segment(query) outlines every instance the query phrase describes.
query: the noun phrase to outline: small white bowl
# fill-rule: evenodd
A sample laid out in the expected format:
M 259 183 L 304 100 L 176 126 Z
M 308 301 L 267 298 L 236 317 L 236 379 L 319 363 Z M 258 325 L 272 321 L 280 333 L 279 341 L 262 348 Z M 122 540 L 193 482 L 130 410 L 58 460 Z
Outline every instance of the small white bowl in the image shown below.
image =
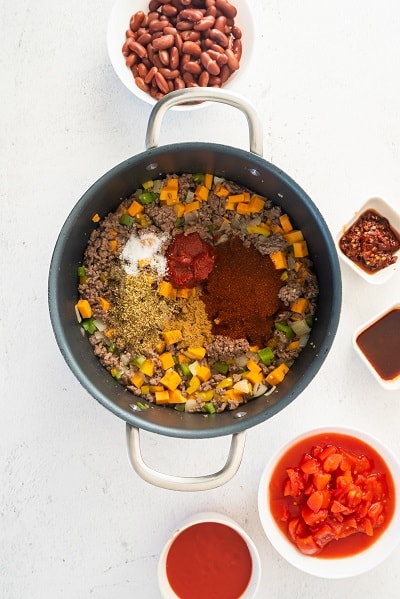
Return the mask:
M 364 270 L 342 252 L 339 243 L 342 236 L 356 221 L 362 213 L 369 209 L 374 210 L 382 216 L 387 218 L 393 230 L 400 234 L 400 213 L 396 211 L 393 207 L 384 200 L 377 197 L 373 197 L 366 201 L 359 210 L 355 212 L 353 216 L 342 228 L 336 238 L 336 243 L 339 256 L 342 261 L 349 266 L 352 270 L 366 281 L 372 284 L 381 284 L 387 282 L 396 272 L 400 270 L 400 249 L 393 254 L 397 256 L 397 260 L 394 264 L 370 274 Z
M 193 516 L 184 521 L 178 529 L 173 534 L 164 547 L 159 558 L 158 569 L 158 582 L 161 594 L 164 599 L 179 599 L 179 597 L 172 588 L 168 580 L 166 568 L 166 564 L 168 553 L 172 545 L 179 535 L 185 530 L 197 524 L 205 523 L 209 522 L 222 524 L 234 530 L 245 541 L 251 557 L 252 563 L 252 573 L 247 587 L 240 597 L 240 599 L 254 599 L 261 579 L 261 564 L 259 555 L 255 544 L 247 534 L 236 522 L 226 515 L 214 512 L 204 512 Z
M 358 328 L 353 334 L 352 340 L 353 348 L 376 380 L 384 389 L 391 390 L 396 390 L 400 388 L 400 375 L 399 375 L 392 379 L 388 380 L 382 378 L 378 371 L 367 357 L 357 342 L 357 340 L 360 334 L 379 321 L 385 316 L 395 309 L 400 310 L 400 304 L 396 303 L 388 307 L 384 310 L 370 319 Z M 398 341 L 400 338 L 400 331 L 396 330 L 393 330 L 393 339 L 396 343 L 397 347 L 394 351 L 397 358 L 400 362 L 400 353 L 398 349 Z
M 141 10 L 148 14 L 149 0 L 116 0 L 109 17 L 107 32 L 107 44 L 110 61 L 117 75 L 123 84 L 135 95 L 140 99 L 154 106 L 157 101 L 149 94 L 139 89 L 136 84 L 131 71 L 125 64 L 125 58 L 122 53 L 122 47 L 125 41 L 125 33 L 129 26 L 131 16 Z M 246 70 L 251 62 L 254 43 L 254 24 L 250 8 L 245 0 L 233 0 L 229 2 L 237 8 L 237 15 L 234 22 L 242 31 L 242 41 L 243 47 L 240 68 L 233 74 L 222 87 L 238 92 L 242 91 L 242 75 Z M 198 109 L 208 104 L 204 103 L 187 104 L 176 106 L 172 109 L 177 111 Z
M 337 426 L 319 428 L 302 433 L 282 446 L 267 463 L 261 478 L 258 495 L 258 507 L 261 523 L 270 542 L 281 556 L 288 562 L 299 570 L 314 576 L 327 579 L 338 579 L 347 578 L 365 573 L 383 562 L 395 549 L 400 541 L 400 465 L 394 454 L 380 441 L 371 435 L 353 428 Z M 392 476 L 395 489 L 395 505 L 393 517 L 387 528 L 372 545 L 357 554 L 344 557 L 324 558 L 302 554 L 277 524 L 271 512 L 269 504 L 269 483 L 276 466 L 283 455 L 293 446 L 302 440 L 310 438 L 310 448 L 312 444 L 312 438 L 321 433 L 335 433 L 357 438 L 380 454 L 387 466 Z

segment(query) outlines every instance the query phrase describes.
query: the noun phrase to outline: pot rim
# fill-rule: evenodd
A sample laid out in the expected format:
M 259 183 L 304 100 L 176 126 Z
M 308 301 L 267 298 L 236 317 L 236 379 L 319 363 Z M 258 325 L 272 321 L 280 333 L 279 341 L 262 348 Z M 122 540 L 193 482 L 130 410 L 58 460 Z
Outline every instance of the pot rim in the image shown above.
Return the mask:
M 260 156 L 245 150 L 207 142 L 183 142 L 160 146 L 144 151 L 121 162 L 105 173 L 87 189 L 71 210 L 60 231 L 51 258 L 48 281 L 48 303 L 51 322 L 58 346 L 69 368 L 89 394 L 112 413 L 129 424 L 147 431 L 173 437 L 188 438 L 204 438 L 230 435 L 247 429 L 257 425 L 279 412 L 301 394 L 318 372 L 331 348 L 338 327 L 341 309 L 342 291 L 340 267 L 334 241 L 322 215 L 317 207 L 301 187 L 286 173 Z M 319 224 L 329 258 L 333 281 L 331 304 L 326 335 L 312 362 L 296 383 L 293 389 L 282 398 L 275 401 L 269 396 L 264 409 L 251 415 L 247 415 L 247 409 L 253 401 L 262 401 L 263 396 L 249 402 L 236 410 L 210 415 L 206 418 L 201 414 L 179 413 L 161 406 L 155 406 L 147 410 L 130 412 L 120 406 L 94 384 L 85 373 L 67 340 L 59 303 L 58 281 L 65 251 L 73 224 L 77 222 L 92 195 L 111 183 L 117 175 L 131 170 L 145 160 L 150 177 L 157 176 L 158 158 L 162 155 L 189 152 L 204 151 L 218 153 L 243 159 L 244 168 L 256 180 L 260 177 L 263 169 L 267 169 L 269 174 L 281 180 L 295 194 L 300 197 Z M 149 417 L 153 410 L 163 410 L 162 422 Z M 121 385 L 110 377 L 110 389 L 114 385 L 120 389 Z M 174 412 L 173 419 L 168 416 L 168 412 Z M 171 419 L 171 425 L 164 423 Z M 132 405 L 136 396 L 132 395 Z M 240 172 L 236 180 L 240 181 Z M 100 370 L 105 369 L 99 364 Z

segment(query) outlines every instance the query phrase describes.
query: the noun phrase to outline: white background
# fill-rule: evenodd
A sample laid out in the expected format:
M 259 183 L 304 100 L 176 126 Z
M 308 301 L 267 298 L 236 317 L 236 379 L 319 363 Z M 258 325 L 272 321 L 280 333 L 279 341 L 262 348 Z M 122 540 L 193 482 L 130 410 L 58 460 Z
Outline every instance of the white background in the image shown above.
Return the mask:
M 185 494 L 155 488 L 140 480 L 127 461 L 124 423 L 97 403 L 80 386 L 64 362 L 54 340 L 47 309 L 47 278 L 50 259 L 59 230 L 73 205 L 94 181 L 116 164 L 142 151 L 150 107 L 130 94 L 116 77 L 107 57 L 106 28 L 112 2 L 0 0 L 1 159 L 0 164 L 0 400 L 0 598 L 5 599 L 159 599 L 156 575 L 158 555 L 171 532 L 187 516 L 204 509 L 221 511 L 233 517 L 255 540 L 262 558 L 263 574 L 258 598 L 287 598 L 398 597 L 400 549 L 372 572 L 347 580 L 329 581 L 302 574 L 280 558 L 262 532 L 256 506 L 258 482 L 267 459 L 280 444 L 304 429 L 334 423 L 355 425 L 383 439 L 397 454 L 399 450 L 400 393 L 381 390 L 351 348 L 352 330 L 400 297 L 400 274 L 382 287 L 370 286 L 346 267 L 342 268 L 344 301 L 340 325 L 332 350 L 315 380 L 290 406 L 271 419 L 248 431 L 243 463 L 233 480 L 217 490 Z M 399 42 L 400 6 L 397 0 L 295 1 L 252 0 L 257 52 L 244 78 L 243 92 L 254 104 L 263 122 L 264 156 L 292 176 L 320 207 L 333 236 L 365 200 L 378 194 L 399 208 L 400 176 Z M 191 475 L 217 470 L 226 457 L 229 438 L 193 441 L 142 434 L 143 453 L 150 464 L 166 472 Z M 160 142 L 203 140 L 249 147 L 244 116 L 230 108 L 213 104 L 193 113 L 167 113 Z

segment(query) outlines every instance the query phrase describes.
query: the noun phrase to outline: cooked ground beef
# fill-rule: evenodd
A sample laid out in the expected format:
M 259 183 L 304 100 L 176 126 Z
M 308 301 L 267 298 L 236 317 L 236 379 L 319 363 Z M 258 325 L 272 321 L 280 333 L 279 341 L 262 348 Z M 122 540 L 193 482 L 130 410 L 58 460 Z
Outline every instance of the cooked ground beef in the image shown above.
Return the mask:
M 164 180 L 150 183 L 122 201 L 118 210 L 107 215 L 92 232 L 82 262 L 84 273 L 80 278 L 79 291 L 80 298 L 89 302 L 93 316 L 82 320 L 94 353 L 105 368 L 136 397 L 149 402 L 164 403 L 185 411 L 216 412 L 232 409 L 271 388 L 275 383 L 267 378 L 283 365 L 289 367 L 298 356 L 307 340 L 307 332 L 299 338 L 276 328 L 276 322 L 290 328 L 297 320 L 304 322 L 305 331 L 311 327 L 317 304 L 318 284 L 309 256 L 295 257 L 281 226 L 282 210 L 266 198 L 258 198 L 261 207 L 255 211 L 238 210 L 235 203 L 229 205 L 230 197 L 237 198 L 246 193 L 245 203 L 257 195 L 233 182 L 214 177 L 206 199 L 198 199 L 198 186 L 206 187 L 198 175 L 170 175 Z M 276 312 L 272 317 L 275 324 L 263 347 L 254 347 L 248 334 L 239 339 L 216 333 L 216 323 L 209 322 L 202 297 L 203 284 L 194 290 L 172 289 L 163 260 L 171 240 L 179 233 L 198 233 L 202 240 L 218 249 L 229 240 L 243 243 L 244 247 L 254 249 L 269 262 L 279 252 L 287 258 L 287 266 L 278 271 L 281 280 L 276 295 Z M 128 274 L 121 254 L 130 239 L 136 240 L 138 275 Z M 177 182 L 177 199 L 169 203 L 163 200 L 163 190 L 173 189 Z M 149 247 L 157 240 L 162 240 L 158 254 L 149 256 Z M 137 294 L 128 290 L 140 289 L 140 302 L 135 301 Z M 177 329 L 180 334 L 176 339 L 164 334 L 166 330 L 171 336 Z M 300 300 L 302 307 L 291 309 Z M 265 356 L 269 351 L 272 356 L 270 360 Z

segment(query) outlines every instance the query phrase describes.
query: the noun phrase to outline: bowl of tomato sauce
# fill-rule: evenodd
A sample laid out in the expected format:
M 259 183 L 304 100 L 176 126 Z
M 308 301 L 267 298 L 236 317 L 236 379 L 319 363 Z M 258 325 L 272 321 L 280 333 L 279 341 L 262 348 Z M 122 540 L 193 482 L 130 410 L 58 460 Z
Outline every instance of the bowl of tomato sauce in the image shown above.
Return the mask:
M 259 585 L 261 574 L 260 558 L 255 544 L 245 531 L 232 519 L 224 514 L 213 512 L 205 512 L 194 515 L 183 522 L 170 538 L 161 552 L 158 568 L 158 579 L 161 596 L 166 599 L 252 599 L 255 595 Z
M 258 500 L 259 516 L 266 535 L 273 546 L 290 564 L 307 573 L 323 578 L 338 579 L 359 575 L 375 567 L 388 557 L 400 542 L 400 511 L 399 496 L 400 464 L 391 450 L 375 437 L 362 431 L 346 427 L 328 427 L 315 429 L 301 434 L 281 447 L 269 461 L 265 468 L 259 485 Z

